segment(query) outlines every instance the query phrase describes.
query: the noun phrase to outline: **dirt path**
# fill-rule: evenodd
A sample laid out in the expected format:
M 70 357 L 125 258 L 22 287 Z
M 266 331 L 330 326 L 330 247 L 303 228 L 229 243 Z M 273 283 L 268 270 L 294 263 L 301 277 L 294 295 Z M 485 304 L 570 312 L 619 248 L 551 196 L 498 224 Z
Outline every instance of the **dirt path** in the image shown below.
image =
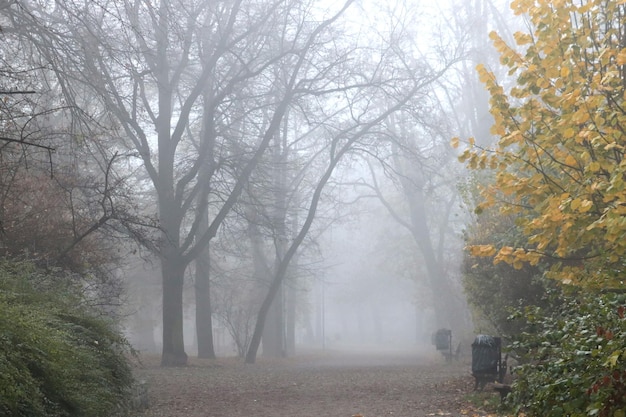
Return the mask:
M 325 352 L 321 354 L 307 354 L 288 359 L 272 360 L 261 358 L 253 365 L 246 365 L 237 359 L 200 360 L 191 358 L 188 368 L 159 368 L 157 358 L 143 358 L 144 367 L 137 370 L 139 377 L 146 380 L 149 388 L 150 408 L 143 413 L 144 417 L 164 416 L 169 417 L 293 417 L 350 416 L 377 417 L 387 416 L 406 417 L 445 415 L 449 416 L 476 415 L 468 412 L 464 398 L 472 389 L 473 380 L 469 374 L 469 365 L 463 361 L 446 364 L 436 353 L 398 352 L 372 353 L 353 353 Z

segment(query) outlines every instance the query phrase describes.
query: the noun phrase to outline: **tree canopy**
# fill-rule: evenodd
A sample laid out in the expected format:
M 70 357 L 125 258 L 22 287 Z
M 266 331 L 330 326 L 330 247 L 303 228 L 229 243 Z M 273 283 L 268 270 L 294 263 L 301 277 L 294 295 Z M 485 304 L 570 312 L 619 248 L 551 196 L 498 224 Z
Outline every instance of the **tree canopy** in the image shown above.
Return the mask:
M 470 247 L 471 255 L 494 257 L 494 262 L 506 262 L 520 269 L 526 262 L 536 266 L 542 259 L 550 260 L 551 268 L 546 274 L 567 284 L 605 288 L 623 287 L 622 274 L 626 249 L 626 162 L 624 158 L 626 150 L 626 41 L 624 34 L 626 23 L 626 1 L 590 0 L 531 1 L 517 0 L 510 5 L 517 15 L 527 15 L 530 31 L 515 33 L 516 46 L 509 45 L 494 31 L 490 36 L 500 54 L 500 60 L 509 70 L 513 83 L 499 81 L 488 68 L 478 65 L 480 77 L 490 94 L 491 112 L 495 121 L 491 131 L 498 139 L 497 144 L 489 149 L 477 146 L 473 137 L 460 157 L 470 168 L 492 170 L 494 182 L 482 189 L 483 201 L 477 206 L 477 212 L 496 206 L 504 214 L 515 214 L 517 225 L 527 238 L 525 247 L 502 246 L 494 242 Z M 454 138 L 452 146 L 458 146 L 460 139 Z

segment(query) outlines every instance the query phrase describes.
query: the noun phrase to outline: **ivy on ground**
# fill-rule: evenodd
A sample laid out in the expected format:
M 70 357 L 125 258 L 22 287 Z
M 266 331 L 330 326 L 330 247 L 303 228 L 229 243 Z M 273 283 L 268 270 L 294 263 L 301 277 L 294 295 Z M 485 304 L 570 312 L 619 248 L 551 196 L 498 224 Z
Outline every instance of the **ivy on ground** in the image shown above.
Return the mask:
M 559 310 L 545 316 L 539 308 L 527 308 L 524 314 L 530 325 L 530 331 L 521 334 L 513 344 L 512 348 L 525 363 L 514 370 L 515 380 L 508 402 L 517 412 L 532 416 L 556 417 L 561 416 L 573 416 L 624 417 L 626 408 L 626 294 L 586 294 L 562 298 Z
M 61 277 L 47 275 L 29 263 L 0 262 L 0 415 L 39 417 L 57 416 L 106 417 L 122 413 L 131 391 L 132 373 L 126 357 L 130 349 L 124 338 L 115 330 L 115 325 L 103 315 L 83 306 L 80 289 Z

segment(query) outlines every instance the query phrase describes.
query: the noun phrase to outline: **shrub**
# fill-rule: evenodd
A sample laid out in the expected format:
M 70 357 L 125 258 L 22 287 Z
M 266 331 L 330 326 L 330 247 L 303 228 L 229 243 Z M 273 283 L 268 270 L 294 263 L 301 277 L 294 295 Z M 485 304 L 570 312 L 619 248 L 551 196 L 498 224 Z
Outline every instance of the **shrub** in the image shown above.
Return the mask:
M 115 329 L 114 324 L 103 315 L 87 309 L 81 302 L 80 289 L 61 279 L 51 280 L 50 276 L 36 269 L 28 263 L 0 262 L 0 415 L 23 416 L 110 416 L 123 408 L 132 384 L 132 373 L 127 361 L 128 345 Z
M 518 411 L 530 416 L 576 416 L 623 417 L 626 406 L 626 341 L 625 296 L 621 294 L 585 295 L 565 297 L 555 313 L 544 316 L 539 308 L 527 308 L 525 316 L 535 331 L 521 334 L 511 347 L 525 359 L 525 364 L 515 369 L 516 380 L 513 385 L 513 392 L 507 401 Z

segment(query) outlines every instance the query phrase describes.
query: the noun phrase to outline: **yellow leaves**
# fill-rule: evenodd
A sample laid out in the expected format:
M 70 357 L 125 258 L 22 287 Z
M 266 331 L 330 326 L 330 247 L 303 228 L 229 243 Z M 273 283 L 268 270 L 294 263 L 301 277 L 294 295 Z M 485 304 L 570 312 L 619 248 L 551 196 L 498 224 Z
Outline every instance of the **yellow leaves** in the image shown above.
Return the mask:
M 543 255 L 535 251 L 531 251 L 521 248 L 514 248 L 510 246 L 504 246 L 499 250 L 494 258 L 494 264 L 502 262 L 509 264 L 518 270 L 523 268 L 524 264 L 537 265 Z
M 592 2 L 586 2 L 586 3 L 579 5 L 577 11 L 578 13 L 583 14 L 588 13 L 590 9 L 594 6 L 594 3 Z
M 574 198 L 570 203 L 570 208 L 574 211 L 581 213 L 585 213 L 589 211 L 593 206 L 593 202 L 590 200 L 586 199 Z
M 536 81 L 535 86 L 540 90 L 534 94 L 537 94 L 542 90 L 548 89 L 550 86 L 551 85 L 549 80 L 545 78 L 538 78 Z M 535 89 L 531 89 L 531 93 L 533 90 Z
M 503 257 L 507 257 L 512 255 L 514 250 L 512 247 L 508 246 L 505 246 L 501 248 L 498 254 L 499 256 Z
M 468 247 L 471 256 L 478 257 L 491 257 L 495 255 L 496 254 L 496 250 L 494 246 L 492 245 L 473 245 Z
M 489 37 L 492 41 L 495 48 L 500 54 L 500 61 L 503 65 L 512 66 L 517 65 L 522 62 L 522 58 L 520 54 L 514 49 L 508 46 L 504 40 L 494 31 L 489 33 Z
M 545 77 L 547 77 L 550 79 L 555 79 L 560 76 L 560 71 L 559 67 L 555 65 L 556 66 L 551 66 L 547 68 L 543 69 L 545 70 Z
M 603 48 L 598 56 L 600 63 L 604 66 L 608 65 L 610 62 L 615 56 L 615 52 L 613 49 L 609 48 Z
M 575 274 L 569 271 L 563 271 L 559 274 L 556 274 L 552 277 L 561 281 L 563 284 L 568 285 L 572 285 L 575 283 L 576 279 Z
M 565 160 L 565 164 L 572 167 L 576 165 L 577 163 L 576 159 L 571 155 L 567 155 L 567 156 Z
M 530 34 L 521 32 L 520 33 L 519 31 L 514 33 L 514 37 L 516 41 L 517 44 L 521 46 L 522 45 L 528 44 L 533 42 L 532 36 Z
M 541 259 L 542 259 L 543 255 L 538 252 L 530 251 L 531 252 L 526 252 L 525 256 L 526 260 L 529 264 L 534 266 L 538 264 Z
M 483 64 L 478 64 L 476 67 L 477 74 L 478 72 L 480 82 L 486 84 L 490 81 L 494 80 L 495 76 L 489 71 L 486 68 Z
M 572 123 L 576 125 L 580 125 L 584 124 L 590 120 L 590 115 L 587 109 L 582 107 L 576 111 L 571 117 Z
M 571 201 L 570 206 L 572 210 L 577 210 L 581 207 L 582 201 L 580 198 L 576 198 Z
M 557 10 L 565 6 L 565 0 L 552 0 L 552 3 L 555 9 L 557 9 Z
M 623 152 L 624 148 L 623 146 L 615 142 L 610 142 L 612 143 L 608 143 L 604 148 L 604 150 L 609 151 L 616 149 L 621 152 Z
M 576 135 L 577 131 L 572 127 L 567 127 L 563 132 L 563 138 L 565 139 L 569 139 L 573 138 Z
M 479 153 L 471 151 L 470 149 L 466 149 L 457 159 L 462 163 L 466 163 L 470 169 L 484 169 L 488 167 L 492 167 L 496 166 L 492 163 L 493 157 L 489 155 L 484 151 Z
M 500 140 L 498 145 L 504 148 L 516 143 L 520 144 L 523 143 L 524 139 L 521 132 L 518 130 L 513 130 L 508 134 L 504 135 Z
M 533 5 L 534 7 L 534 1 L 528 0 L 515 0 L 511 2 L 511 6 L 510 7 L 514 10 L 515 14 L 519 14 L 526 13 Z
M 452 148 L 456 149 L 459 147 L 460 143 L 460 139 L 459 137 L 455 137 L 451 139 L 451 144 Z M 469 148 L 474 147 L 475 143 L 475 138 L 471 137 L 468 140 Z
M 580 88 L 577 88 L 570 90 L 566 93 L 564 93 L 561 97 L 561 105 L 565 107 L 570 107 L 575 105 L 582 94 L 582 92 Z
M 502 136 L 506 134 L 506 132 L 505 127 L 501 124 L 494 124 L 490 129 L 490 134 L 498 136 Z
M 608 243 L 614 243 L 623 236 L 620 235 L 622 234 L 620 233 L 615 233 L 614 231 L 608 230 L 604 237 Z
M 558 223 L 562 221 L 564 217 L 563 213 L 562 212 L 557 210 L 555 210 L 548 212 L 548 213 L 544 218 L 550 222 L 554 223 Z
M 495 262 L 505 262 L 516 268 L 539 261 L 542 251 L 554 257 L 588 256 L 598 260 L 594 267 L 585 268 L 585 274 L 602 274 L 610 269 L 606 265 L 626 258 L 626 115 L 623 110 L 626 106 L 626 87 L 623 83 L 623 69 L 626 65 L 626 49 L 619 46 L 615 33 L 605 23 L 619 20 L 617 4 L 626 4 L 626 0 L 604 2 L 602 8 L 597 7 L 598 2 L 575 2 L 563 0 L 512 0 L 511 7 L 518 13 L 528 13 L 533 28 L 527 33 L 514 33 L 515 45 L 509 46 L 494 31 L 490 36 L 506 67 L 511 83 L 498 79 L 482 65 L 477 66 L 478 74 L 490 95 L 490 109 L 494 122 L 490 130 L 499 140 L 493 149 L 481 149 L 471 145 L 459 157 L 469 168 L 494 170 L 493 188 L 483 195 L 482 208 L 497 208 L 501 215 L 515 215 L 518 226 L 527 237 L 526 250 L 510 246 L 480 245 L 469 249 L 473 256 L 492 257 Z M 553 276 L 576 285 L 585 280 L 578 276 L 579 271 L 560 265 Z M 457 137 L 451 141 L 453 147 L 458 148 L 461 141 Z M 574 24 L 571 15 L 580 16 L 580 22 Z
M 593 161 L 588 165 L 588 169 L 590 172 L 591 173 L 596 173 L 600 171 L 601 167 L 601 166 L 598 161 Z
M 610 70 L 605 72 L 604 76 L 600 80 L 596 87 L 598 91 L 609 92 L 613 91 L 617 88 L 621 88 L 621 73 L 616 69 L 614 70 Z

